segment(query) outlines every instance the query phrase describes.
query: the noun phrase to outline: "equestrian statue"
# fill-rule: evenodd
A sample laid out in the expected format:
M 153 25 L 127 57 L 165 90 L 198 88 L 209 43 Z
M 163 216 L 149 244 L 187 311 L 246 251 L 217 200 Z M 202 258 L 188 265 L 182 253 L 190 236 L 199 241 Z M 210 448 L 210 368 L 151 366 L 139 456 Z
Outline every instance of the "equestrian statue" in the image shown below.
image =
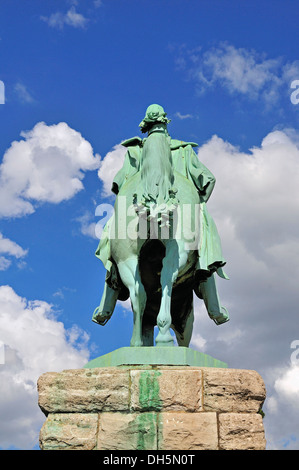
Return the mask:
M 194 150 L 198 144 L 172 139 L 168 132 L 169 120 L 162 106 L 154 104 L 148 107 L 144 118 L 139 125 L 142 133 L 147 134 L 146 138 L 134 137 L 121 143 L 127 149 L 122 167 L 113 180 L 112 189 L 116 196 L 113 214 L 105 226 L 96 253 L 106 268 L 106 277 L 101 302 L 94 312 L 91 320 L 104 326 L 112 315 L 117 301 L 130 298 L 133 314 L 133 330 L 130 346 L 154 346 L 154 327 L 158 326 L 158 333 L 155 339 L 155 346 L 174 346 L 174 338 L 170 330 L 174 332 L 178 346 L 188 347 L 191 341 L 194 317 L 193 304 L 193 294 L 202 299 L 210 318 L 219 326 L 229 320 L 229 313 L 220 303 L 216 285 L 216 274 L 222 278 L 228 279 L 223 269 L 225 262 L 216 225 L 206 206 L 215 185 L 215 177 L 199 160 Z

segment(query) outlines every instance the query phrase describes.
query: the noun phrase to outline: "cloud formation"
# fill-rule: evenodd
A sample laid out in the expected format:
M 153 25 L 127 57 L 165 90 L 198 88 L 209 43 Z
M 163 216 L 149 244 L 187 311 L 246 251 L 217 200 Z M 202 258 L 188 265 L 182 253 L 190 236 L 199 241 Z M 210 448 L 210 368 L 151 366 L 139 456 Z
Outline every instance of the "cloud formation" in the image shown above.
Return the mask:
M 114 146 L 112 150 L 108 152 L 101 162 L 98 171 L 98 178 L 102 181 L 103 185 L 103 189 L 102 194 L 103 197 L 107 197 L 112 196 L 111 190 L 113 179 L 115 175 L 121 168 L 123 164 L 125 154 L 127 149 L 119 143 L 118 145 Z
M 22 258 L 26 256 L 29 250 L 25 250 L 19 245 L 15 242 L 9 239 L 4 237 L 0 231 L 0 271 L 6 269 L 10 266 L 11 262 L 11 257 L 18 259 Z
M 183 114 L 179 112 L 176 112 L 175 115 L 176 118 L 177 116 L 180 120 L 189 119 L 193 117 L 193 115 L 191 114 Z
M 19 82 L 15 84 L 14 90 L 19 99 L 22 103 L 33 103 L 34 101 L 33 97 L 32 96 L 25 85 L 23 83 Z
M 97 239 L 96 232 L 96 223 L 94 219 L 94 215 L 90 212 L 86 211 L 80 216 L 76 218 L 76 220 L 80 225 L 80 230 L 82 234 L 87 236 L 93 238 Z
M 217 88 L 222 88 L 232 95 L 245 96 L 251 100 L 256 100 L 261 99 L 270 106 L 278 101 L 281 93 L 286 94 L 282 87 L 285 87 L 288 91 L 291 81 L 299 77 L 299 61 L 295 61 L 291 63 L 283 61 L 282 57 L 268 58 L 264 54 L 259 53 L 253 49 L 239 48 L 225 42 L 204 52 L 200 47 L 193 50 L 187 50 L 183 47 L 179 48 L 178 55 L 176 59 L 176 63 L 178 68 L 188 71 L 189 76 L 196 84 L 197 89 L 199 93 L 204 93 L 209 90 Z
M 57 321 L 51 305 L 46 302 L 39 300 L 30 301 L 18 295 L 10 286 L 0 286 L 0 337 L 1 345 L 4 349 L 4 363 L 0 367 L 0 412 L 1 416 L 0 437 L 0 448 L 9 448 L 12 442 L 16 448 L 29 449 L 38 442 L 38 435 L 45 418 L 38 407 L 38 400 L 36 386 L 37 379 L 43 373 L 49 371 L 59 371 L 63 368 L 80 368 L 88 361 L 89 355 L 87 344 L 89 339 L 87 334 L 75 325 L 69 330 L 65 329 L 63 323 Z
M 90 143 L 85 140 L 80 133 L 70 128 L 67 124 L 62 122 L 48 127 L 44 122 L 38 122 L 32 130 L 21 133 L 23 140 L 13 142 L 4 155 L 0 168 L 0 217 L 20 217 L 34 212 L 36 203 L 50 202 L 55 204 L 71 198 L 78 192 L 83 189 L 84 172 L 97 169 L 100 161 L 99 155 L 94 155 Z
M 49 17 L 41 16 L 41 20 L 45 21 L 50 27 L 62 30 L 65 25 L 76 28 L 83 29 L 87 26 L 89 19 L 85 17 L 80 13 L 76 12 L 76 8 L 73 4 L 65 14 L 59 11 L 50 15 Z

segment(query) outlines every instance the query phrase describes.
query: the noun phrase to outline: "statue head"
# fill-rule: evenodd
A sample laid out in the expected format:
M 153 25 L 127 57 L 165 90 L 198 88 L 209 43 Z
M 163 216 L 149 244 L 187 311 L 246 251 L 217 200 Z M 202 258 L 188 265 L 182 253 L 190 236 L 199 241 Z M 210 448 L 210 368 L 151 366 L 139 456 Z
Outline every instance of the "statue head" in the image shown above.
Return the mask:
M 167 116 L 166 112 L 164 111 L 163 107 L 157 104 L 152 104 L 147 108 L 146 113 L 144 118 L 139 125 L 140 128 L 143 133 L 148 132 L 152 126 L 159 123 L 167 125 L 170 121 L 166 116 Z

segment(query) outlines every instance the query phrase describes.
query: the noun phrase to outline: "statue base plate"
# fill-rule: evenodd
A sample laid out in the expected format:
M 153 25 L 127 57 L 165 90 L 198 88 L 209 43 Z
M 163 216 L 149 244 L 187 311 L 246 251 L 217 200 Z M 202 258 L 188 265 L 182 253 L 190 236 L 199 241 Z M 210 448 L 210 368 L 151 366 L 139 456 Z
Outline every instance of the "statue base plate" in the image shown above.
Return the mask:
M 184 366 L 199 367 L 205 367 L 228 368 L 227 364 L 206 354 L 200 352 L 186 347 L 157 347 L 123 347 L 104 355 L 94 359 L 87 363 L 84 367 L 86 369 L 102 367 L 109 367 L 126 366 L 139 365 L 143 366 L 150 365 Z

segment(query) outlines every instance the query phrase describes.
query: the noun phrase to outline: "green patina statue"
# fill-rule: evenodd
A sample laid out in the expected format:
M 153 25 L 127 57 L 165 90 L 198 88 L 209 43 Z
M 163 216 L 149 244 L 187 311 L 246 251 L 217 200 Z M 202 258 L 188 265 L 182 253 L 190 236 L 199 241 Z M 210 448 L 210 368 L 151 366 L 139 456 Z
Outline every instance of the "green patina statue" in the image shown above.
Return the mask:
M 147 138 L 134 137 L 122 143 L 127 149 L 123 166 L 113 180 L 112 191 L 117 195 L 113 215 L 105 226 L 96 254 L 103 263 L 107 272 L 101 304 L 95 309 L 92 320 L 103 326 L 112 316 L 117 300 L 131 299 L 134 322 L 130 346 L 154 346 L 154 327 L 158 325 L 157 346 L 173 346 L 173 337 L 170 332 L 170 328 L 175 332 L 178 345 L 188 347 L 191 339 L 194 319 L 193 304 L 193 292 L 203 300 L 209 316 L 218 326 L 229 320 L 228 311 L 220 304 L 215 281 L 215 274 L 228 279 L 222 268 L 225 264 L 222 254 L 220 239 L 214 222 L 206 206 L 215 184 L 215 178 L 199 160 L 193 149 L 198 144 L 172 139 L 168 133 L 167 126 L 169 122 L 162 106 L 155 104 L 148 107 L 146 114 L 139 126 L 142 132 L 147 134 Z

